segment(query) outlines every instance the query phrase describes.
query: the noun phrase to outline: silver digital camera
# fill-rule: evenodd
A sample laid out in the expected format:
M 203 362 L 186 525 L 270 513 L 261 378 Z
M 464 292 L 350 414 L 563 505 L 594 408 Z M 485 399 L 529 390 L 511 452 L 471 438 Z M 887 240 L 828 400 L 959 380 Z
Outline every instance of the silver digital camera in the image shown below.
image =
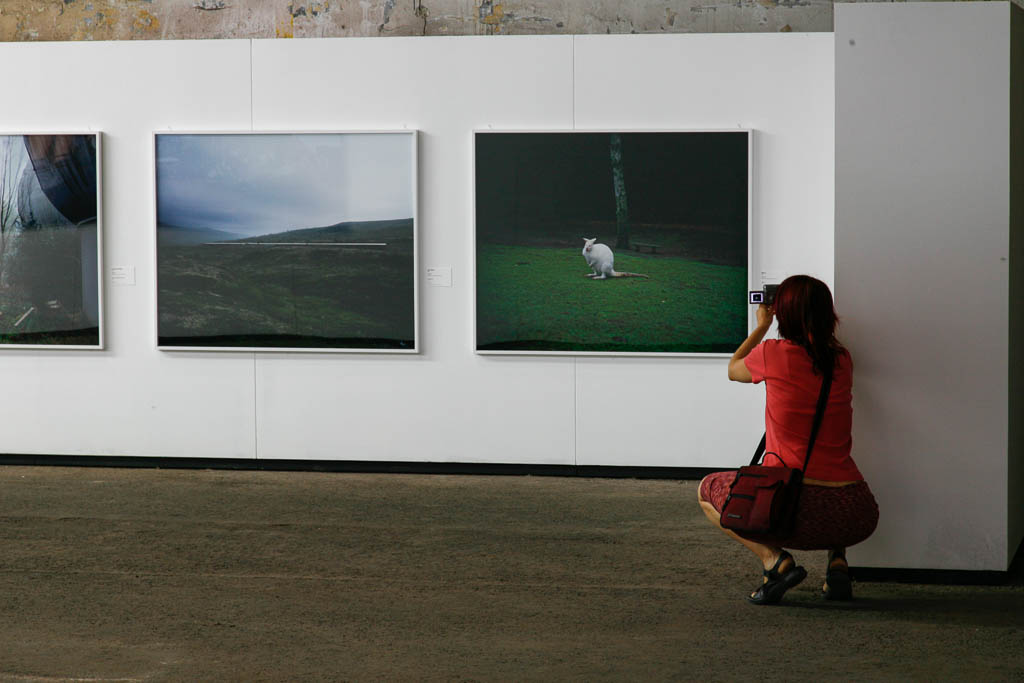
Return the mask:
M 778 284 L 764 285 L 763 290 L 749 291 L 749 303 L 755 305 L 764 304 L 771 307 L 774 304 L 775 296 Z

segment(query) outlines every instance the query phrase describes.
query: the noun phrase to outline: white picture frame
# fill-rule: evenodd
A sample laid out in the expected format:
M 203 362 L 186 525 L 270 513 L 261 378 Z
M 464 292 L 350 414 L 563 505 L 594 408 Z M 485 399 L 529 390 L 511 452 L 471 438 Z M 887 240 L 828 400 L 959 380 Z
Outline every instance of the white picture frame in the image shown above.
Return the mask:
M 410 129 L 370 130 L 348 129 L 343 130 L 199 131 L 155 131 L 152 135 L 153 170 L 152 187 L 153 264 L 156 281 L 154 292 L 154 309 L 156 313 L 153 330 L 157 348 L 161 351 L 243 352 L 262 353 L 311 353 L 416 354 L 420 352 L 419 218 L 418 203 L 418 159 L 419 131 Z M 160 318 L 161 312 L 159 194 L 159 140 L 166 136 L 191 137 L 196 138 L 233 136 L 257 138 L 271 136 L 393 136 L 407 137 L 409 173 L 408 196 L 411 213 L 411 228 L 412 250 L 408 285 L 411 290 L 411 338 L 402 348 L 388 348 L 355 345 L 347 346 L 257 345 L 250 344 L 230 345 L 165 343 L 169 335 L 161 336 Z M 374 248 L 382 245 L 361 243 L 340 245 L 346 247 L 365 246 Z
M 727 351 L 664 351 L 610 350 L 503 349 L 481 348 L 480 329 L 480 239 L 478 186 L 478 164 L 477 143 L 479 136 L 496 135 L 569 135 L 594 134 L 604 135 L 663 134 L 728 134 L 745 136 L 746 164 L 746 185 L 745 238 L 746 252 L 744 281 L 748 290 L 754 288 L 753 219 L 753 180 L 755 130 L 751 128 L 704 128 L 652 129 L 609 128 L 591 129 L 488 129 L 476 129 L 472 132 L 471 157 L 472 169 L 471 176 L 472 258 L 473 304 L 472 347 L 475 354 L 486 356 L 576 356 L 722 358 L 729 357 L 750 331 L 755 317 L 747 302 L 747 291 L 737 292 L 736 311 L 745 310 L 742 337 L 738 332 L 733 348 Z M 587 268 L 582 255 L 583 241 L 575 252 L 581 272 Z
M 62 130 L 58 131 L 0 131 L 0 140 L 7 138 L 52 137 L 72 137 L 92 138 L 95 158 L 93 168 L 95 187 L 95 216 L 87 216 L 74 223 L 64 215 L 64 220 L 86 231 L 79 234 L 79 256 L 81 284 L 79 292 L 80 300 L 73 303 L 80 307 L 81 315 L 91 324 L 83 330 L 95 330 L 96 343 L 57 343 L 3 342 L 4 335 L 0 333 L 0 349 L 91 351 L 105 351 L 104 225 L 103 214 L 103 135 L 101 131 L 81 130 Z M 29 204 L 40 204 L 49 199 L 38 180 L 39 171 L 32 169 L 40 192 L 29 192 L 34 195 L 28 202 L 15 196 L 13 200 Z M 68 304 L 59 298 L 51 299 L 45 297 L 41 305 L 58 310 Z M 40 304 L 34 304 L 14 320 L 16 324 L 30 319 Z M 40 330 L 40 335 L 76 332 L 71 330 Z M 62 214 L 62 208 L 50 201 L 48 209 Z M 46 175 L 56 183 L 59 173 L 51 172 Z M 67 189 L 71 195 L 81 194 L 78 187 Z M 21 216 L 21 209 L 17 207 L 18 218 L 23 224 L 27 217 Z M 23 226 L 15 241 L 27 235 Z M 95 238 L 91 236 L 91 222 L 95 222 Z M 12 287 L 7 287 L 0 295 L 1 300 Z M 5 196 L 0 202 L 9 202 L 13 197 Z M 91 203 L 82 195 L 79 200 Z M 5 160 L 0 158 L 0 166 L 4 166 Z

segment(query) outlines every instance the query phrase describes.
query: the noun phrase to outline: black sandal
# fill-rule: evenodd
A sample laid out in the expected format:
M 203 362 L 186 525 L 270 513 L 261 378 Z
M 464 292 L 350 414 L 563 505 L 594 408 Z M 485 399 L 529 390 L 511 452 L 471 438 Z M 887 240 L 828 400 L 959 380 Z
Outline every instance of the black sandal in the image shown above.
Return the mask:
M 768 579 L 747 599 L 754 604 L 776 604 L 781 600 L 786 591 L 802 582 L 807 576 L 806 570 L 793 562 L 793 566 L 785 572 L 780 574 L 778 570 L 786 559 L 793 560 L 792 556 L 784 550 L 772 568 L 764 571 L 764 576 Z
M 822 591 L 825 599 L 830 600 L 845 601 L 852 600 L 852 582 L 849 575 L 848 566 L 843 569 L 832 567 L 832 563 L 837 559 L 841 559 L 845 562 L 845 554 L 830 552 L 829 557 L 829 564 L 826 574 L 826 584 Z

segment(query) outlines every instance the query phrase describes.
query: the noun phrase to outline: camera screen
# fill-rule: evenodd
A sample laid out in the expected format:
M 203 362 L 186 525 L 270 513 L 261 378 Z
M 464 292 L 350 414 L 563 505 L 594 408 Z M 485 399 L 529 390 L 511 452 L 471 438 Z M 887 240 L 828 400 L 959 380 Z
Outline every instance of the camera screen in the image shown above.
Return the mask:
M 763 299 L 764 293 L 760 291 L 753 291 L 749 293 L 749 302 L 752 304 L 758 304 L 763 303 Z

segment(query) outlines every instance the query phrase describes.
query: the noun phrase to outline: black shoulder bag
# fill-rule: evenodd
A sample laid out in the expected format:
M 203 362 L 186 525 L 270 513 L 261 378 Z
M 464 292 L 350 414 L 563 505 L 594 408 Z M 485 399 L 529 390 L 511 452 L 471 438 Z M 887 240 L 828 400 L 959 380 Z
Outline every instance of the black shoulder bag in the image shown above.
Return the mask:
M 786 467 L 770 467 L 759 465 L 766 448 L 766 434 L 762 437 L 749 466 L 740 467 L 721 511 L 721 526 L 739 533 L 762 534 L 782 538 L 792 533 L 796 520 L 796 515 L 803 479 L 823 417 L 833 378 L 832 367 L 823 378 L 803 467 L 799 470 Z

